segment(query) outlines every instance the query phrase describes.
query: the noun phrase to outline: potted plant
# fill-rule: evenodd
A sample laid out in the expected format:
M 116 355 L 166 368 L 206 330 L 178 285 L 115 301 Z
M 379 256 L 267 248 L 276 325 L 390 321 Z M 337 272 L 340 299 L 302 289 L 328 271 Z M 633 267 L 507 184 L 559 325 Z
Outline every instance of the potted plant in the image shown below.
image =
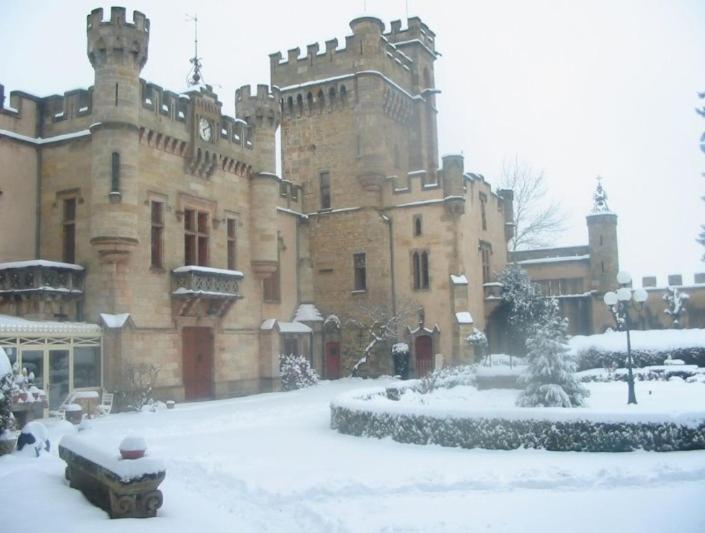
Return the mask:
M 147 448 L 145 439 L 143 437 L 136 435 L 127 435 L 122 441 L 119 446 L 121 457 L 128 460 L 138 459 L 144 456 Z

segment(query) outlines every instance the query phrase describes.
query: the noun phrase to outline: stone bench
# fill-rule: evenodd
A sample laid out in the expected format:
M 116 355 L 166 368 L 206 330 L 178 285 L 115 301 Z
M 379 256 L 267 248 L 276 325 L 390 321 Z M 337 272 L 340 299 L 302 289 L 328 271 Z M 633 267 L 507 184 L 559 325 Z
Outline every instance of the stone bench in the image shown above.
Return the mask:
M 106 452 L 105 447 L 89 436 L 78 434 L 64 436 L 59 445 L 59 455 L 67 464 L 65 475 L 71 487 L 80 490 L 91 503 L 103 509 L 113 518 L 143 518 L 154 517 L 163 502 L 163 496 L 158 487 L 165 477 L 166 471 L 161 461 L 147 457 L 130 460 L 119 458 L 116 445 L 114 455 Z

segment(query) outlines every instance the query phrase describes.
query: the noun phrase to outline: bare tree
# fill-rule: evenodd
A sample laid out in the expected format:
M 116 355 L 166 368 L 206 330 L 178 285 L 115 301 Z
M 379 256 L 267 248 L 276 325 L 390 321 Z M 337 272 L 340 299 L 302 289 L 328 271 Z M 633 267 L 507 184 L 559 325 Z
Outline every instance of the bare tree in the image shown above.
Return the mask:
M 355 332 L 350 340 L 356 340 L 360 357 L 353 367 L 352 372 L 353 376 L 357 375 L 363 365 L 369 365 L 380 345 L 398 342 L 401 337 L 404 326 L 413 324 L 418 315 L 419 306 L 411 301 L 396 302 L 395 310 L 384 304 L 376 304 L 362 305 L 356 311 L 356 316 L 362 318 L 348 318 L 345 322 L 346 330 L 352 333 Z
M 543 172 L 535 169 L 515 156 L 513 160 L 505 160 L 502 174 L 503 188 L 512 189 L 514 196 L 514 214 L 515 232 L 510 244 L 511 251 L 532 248 L 549 246 L 557 234 L 565 230 L 567 217 L 558 203 L 547 200 L 547 189 Z

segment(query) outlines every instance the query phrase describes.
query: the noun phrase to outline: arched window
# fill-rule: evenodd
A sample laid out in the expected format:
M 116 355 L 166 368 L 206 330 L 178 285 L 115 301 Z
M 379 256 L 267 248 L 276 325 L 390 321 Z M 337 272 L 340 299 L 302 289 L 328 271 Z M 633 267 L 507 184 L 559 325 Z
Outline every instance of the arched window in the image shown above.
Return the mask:
M 307 97 L 307 103 L 308 111 L 311 112 L 313 111 L 314 102 L 313 100 L 313 96 L 311 92 L 308 92 Z
M 303 113 L 303 99 L 301 94 L 297 95 L 297 111 L 299 115 L 302 115 Z
M 336 104 L 336 92 L 335 87 L 331 87 L 329 90 L 329 104 L 332 109 Z
M 318 91 L 317 99 L 318 107 L 321 112 L 324 110 L 325 104 L 324 93 L 322 89 Z
M 422 217 L 422 215 L 414 215 L 413 220 L 413 235 L 416 236 L 421 236 L 423 232 Z
M 294 108 L 293 103 L 293 99 L 290 95 L 287 100 L 288 111 L 290 115 L 293 114 L 293 110 Z

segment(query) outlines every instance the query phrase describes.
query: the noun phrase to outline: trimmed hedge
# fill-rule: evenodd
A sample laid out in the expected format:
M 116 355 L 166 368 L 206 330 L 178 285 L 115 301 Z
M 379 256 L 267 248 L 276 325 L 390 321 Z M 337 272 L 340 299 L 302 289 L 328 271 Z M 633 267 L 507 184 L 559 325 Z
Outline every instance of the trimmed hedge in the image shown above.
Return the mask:
M 449 447 L 476 448 L 509 450 L 523 447 L 556 451 L 624 452 L 641 449 L 661 452 L 705 449 L 705 421 L 694 427 L 669 423 L 600 423 L 585 421 L 560 422 L 544 420 L 512 420 L 496 418 L 439 418 L 425 416 L 382 413 L 351 409 L 343 406 L 331 404 L 331 427 L 344 434 L 379 438 L 390 437 L 397 442 L 419 444 L 436 444 Z
M 662 365 L 664 361 L 669 355 L 674 359 L 681 359 L 685 363 L 705 367 L 705 346 L 703 347 L 675 348 L 667 351 L 655 350 L 646 350 L 632 349 L 632 356 L 635 367 Z M 627 351 L 602 351 L 595 348 L 577 352 L 577 361 L 578 371 L 599 368 L 606 368 L 610 366 L 623 367 L 627 358 Z

